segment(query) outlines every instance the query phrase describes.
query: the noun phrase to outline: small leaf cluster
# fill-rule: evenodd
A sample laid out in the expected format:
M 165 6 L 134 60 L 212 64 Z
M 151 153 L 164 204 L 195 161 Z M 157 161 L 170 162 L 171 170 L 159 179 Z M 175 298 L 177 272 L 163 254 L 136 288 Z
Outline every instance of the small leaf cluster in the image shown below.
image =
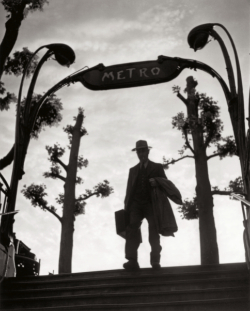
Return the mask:
M 187 124 L 187 119 L 184 114 L 183 112 L 178 112 L 180 113 L 176 113 L 178 114 L 172 118 L 172 124 L 173 128 L 177 128 L 179 130 L 183 130 L 184 127 L 188 127 Z
M 55 94 L 51 94 L 48 98 L 48 100 L 42 105 L 40 109 L 35 123 L 33 129 L 31 133 L 31 138 L 33 138 L 37 139 L 40 132 L 45 129 L 46 126 L 52 127 L 58 125 L 61 120 L 62 120 L 62 116 L 61 112 L 63 109 L 63 107 L 60 99 L 57 98 Z M 42 95 L 38 94 L 34 94 L 31 101 L 31 113 L 33 112 L 34 108 L 38 102 L 42 97 Z M 21 117 L 23 114 L 26 101 L 26 98 L 24 98 L 21 103 Z
M 5 97 L 0 98 L 0 111 L 7 110 L 10 108 L 10 104 L 12 103 L 16 103 L 17 102 L 17 98 L 16 98 L 15 94 L 7 92 L 7 95 L 6 93 Z M 4 87 L 4 83 L 0 81 L 0 94 L 3 95 L 5 94 L 6 90 Z
M 177 93 L 177 95 L 180 91 L 182 89 L 178 86 L 174 85 L 172 88 L 173 93 Z
M 62 193 L 60 193 L 56 199 L 56 202 L 61 205 L 63 205 L 64 201 L 64 194 Z
M 212 97 L 205 96 L 207 95 L 203 93 L 201 93 L 201 94 L 197 92 L 196 94 L 199 99 L 199 103 L 198 107 L 200 114 L 200 119 L 199 119 L 201 123 L 206 141 L 208 141 L 208 144 L 213 143 L 215 143 L 221 139 L 221 133 L 223 129 L 223 123 L 219 117 L 220 113 L 220 108 L 217 103 L 218 102 L 214 101 Z
M 52 146 L 47 146 L 45 147 L 48 153 L 49 157 L 48 159 L 52 164 L 49 172 L 46 172 L 42 175 L 46 178 L 50 178 L 55 179 L 59 177 L 57 176 L 60 176 L 62 171 L 61 170 L 60 166 L 58 164 L 58 159 L 62 157 L 63 156 L 65 152 L 65 148 L 63 148 L 57 143 Z
M 58 158 L 60 158 L 64 155 L 65 151 L 65 148 L 63 148 L 57 143 L 52 146 L 48 146 L 48 144 L 45 148 L 47 151 L 49 156 L 49 160 L 53 162 Z
M 33 207 L 40 207 L 43 211 L 50 210 L 56 213 L 56 210 L 54 206 L 49 206 L 47 200 L 46 202 L 45 198 L 48 194 L 45 192 L 46 188 L 46 185 L 42 184 L 38 185 L 35 185 L 33 182 L 31 185 L 27 187 L 25 184 L 24 187 L 21 191 L 25 197 L 26 198 L 30 200 Z
M 183 205 L 179 206 L 178 209 L 181 214 L 182 212 L 182 219 L 192 220 L 194 219 L 198 219 L 199 215 L 197 202 L 197 198 L 195 197 L 191 200 L 189 200 L 187 199 L 183 201 Z
M 76 201 L 75 204 L 75 208 L 74 215 L 75 217 L 80 215 L 85 214 L 85 210 L 86 202 L 84 201 Z
M 49 3 L 48 0 L 2 0 L 1 2 L 4 7 L 5 10 L 10 13 L 17 12 L 19 11 L 22 6 L 23 3 L 25 3 L 28 11 L 33 12 L 37 10 L 42 11 L 45 3 Z
M 220 158 L 221 159 L 226 158 L 224 157 L 229 156 L 231 157 L 235 155 L 237 155 L 237 149 L 236 145 L 235 140 L 232 135 L 227 137 L 223 138 L 220 139 L 225 143 L 222 144 L 219 142 L 216 143 L 217 150 L 213 153 L 218 153 Z
M 50 178 L 54 179 L 58 178 L 59 175 L 60 177 L 61 171 L 61 170 L 58 164 L 54 162 L 52 162 L 52 166 L 50 167 L 50 171 L 48 172 L 46 172 L 42 175 L 46 178 Z
M 77 166 L 80 170 L 81 169 L 84 167 L 86 168 L 87 167 L 89 162 L 88 161 L 88 160 L 83 158 L 83 156 L 79 156 L 78 159 Z
M 37 66 L 39 57 L 36 54 L 32 59 L 33 52 L 29 51 L 28 47 L 24 47 L 22 51 L 17 51 L 14 53 L 12 58 L 10 57 L 7 58 L 4 68 L 4 73 L 8 75 L 12 75 L 13 73 L 15 76 L 19 76 L 24 73 L 23 72 L 30 60 L 31 60 L 26 72 L 26 77 L 28 77 L 32 74 L 33 74 Z
M 109 182 L 106 180 L 103 181 L 105 182 L 99 183 L 94 187 L 94 192 L 97 192 L 97 197 L 101 196 L 101 198 L 108 197 L 112 192 L 113 194 L 113 188 L 109 186 Z
M 225 190 L 236 193 L 244 193 L 244 186 L 243 182 L 242 177 L 239 177 L 234 180 L 231 180 L 229 183 L 228 187 L 226 188 L 225 189 Z

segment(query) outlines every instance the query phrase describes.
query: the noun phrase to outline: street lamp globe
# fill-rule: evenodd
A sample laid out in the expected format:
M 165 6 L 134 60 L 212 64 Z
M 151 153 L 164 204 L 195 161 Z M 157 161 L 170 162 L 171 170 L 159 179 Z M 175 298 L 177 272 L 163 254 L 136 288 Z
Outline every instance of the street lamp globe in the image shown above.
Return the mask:
M 60 65 L 69 67 L 75 60 L 75 54 L 72 48 L 65 44 L 62 44 L 58 43 L 56 44 L 51 44 L 44 46 L 47 48 L 51 51 L 52 51 L 54 55 L 56 60 Z
M 196 27 L 191 30 L 188 36 L 188 43 L 191 49 L 192 48 L 196 51 L 202 49 L 209 41 L 208 39 L 213 29 L 213 24 L 204 24 Z

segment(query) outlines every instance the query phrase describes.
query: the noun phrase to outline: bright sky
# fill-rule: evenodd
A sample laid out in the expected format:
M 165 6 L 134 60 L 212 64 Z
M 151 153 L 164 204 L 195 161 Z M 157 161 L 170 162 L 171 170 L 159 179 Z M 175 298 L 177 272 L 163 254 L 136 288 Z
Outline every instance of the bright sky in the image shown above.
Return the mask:
M 57 142 L 66 147 L 69 141 L 61 128 L 67 124 L 73 124 L 73 120 L 79 106 L 84 108 L 86 117 L 84 123 L 89 135 L 82 138 L 80 154 L 89 160 L 89 166 L 81 171 L 80 175 L 84 180 L 84 184 L 77 187 L 77 193 L 80 194 L 105 179 L 109 180 L 115 192 L 106 199 L 92 198 L 87 202 L 86 214 L 77 217 L 75 224 L 73 260 L 73 272 L 115 269 L 120 269 L 125 261 L 124 256 L 124 240 L 115 233 L 114 212 L 123 208 L 123 204 L 129 168 L 137 164 L 136 154 L 131 151 L 138 139 L 146 139 L 151 147 L 150 160 L 161 163 L 163 158 L 177 157 L 183 143 L 180 132 L 172 128 L 171 119 L 180 111 L 185 111 L 184 105 L 172 92 L 172 85 L 178 85 L 185 89 L 185 79 L 192 74 L 199 82 L 197 90 L 205 93 L 217 100 L 221 108 L 225 136 L 232 135 L 232 129 L 223 92 L 218 82 L 206 73 L 186 70 L 173 81 L 158 85 L 127 89 L 94 92 L 85 88 L 79 83 L 61 90 L 57 94 L 64 104 L 63 119 L 59 127 L 49 128 L 41 134 L 37 141 L 31 141 L 25 164 L 25 174 L 19 185 L 16 209 L 21 210 L 16 217 L 14 228 L 18 239 L 22 240 L 41 260 L 41 274 L 58 273 L 58 265 L 60 234 L 60 223 L 54 216 L 37 208 L 33 208 L 20 192 L 24 184 L 29 185 L 33 182 L 46 184 L 49 195 L 48 202 L 55 205 L 54 198 L 63 191 L 63 181 L 46 179 L 41 175 L 50 168 L 45 147 Z M 85 66 L 91 67 L 100 63 L 107 65 L 157 59 L 158 55 L 196 59 L 206 63 L 215 69 L 227 82 L 227 77 L 223 57 L 217 42 L 213 41 L 201 51 L 195 53 L 187 44 L 187 35 L 192 28 L 200 24 L 218 22 L 224 25 L 232 35 L 238 51 L 243 77 L 246 107 L 248 102 L 249 74 L 249 5 L 247 0 L 196 0 L 190 1 L 174 0 L 91 0 L 50 0 L 44 11 L 31 14 L 23 21 L 13 52 L 27 46 L 32 52 L 42 45 L 52 43 L 64 43 L 70 45 L 76 53 L 76 61 L 70 68 L 62 67 L 52 60 L 45 64 L 40 75 L 35 92 L 42 93 L 66 76 Z M 214 212 L 221 263 L 244 261 L 242 213 L 240 203 L 218 195 L 214 200 Z M 172 203 L 179 229 L 174 238 L 161 237 L 162 248 L 162 266 L 196 265 L 200 263 L 199 236 L 198 220 L 189 221 L 181 219 L 176 204 Z M 193 197 L 196 183 L 193 159 L 186 159 L 171 167 L 166 173 L 168 177 L 180 190 L 184 199 Z M 216 158 L 209 161 L 209 169 L 211 185 L 223 188 L 232 180 L 240 175 L 240 168 L 238 159 L 229 158 L 222 161 Z M 1 142 L 0 157 L 4 156 L 10 149 L 14 141 L 15 108 L 14 104 L 8 112 L 1 112 L 0 134 Z M 149 267 L 149 247 L 146 220 L 142 225 L 143 242 L 139 250 L 139 262 L 141 267 Z M 8 90 L 17 94 L 21 78 L 9 76 L 2 79 Z M 6 13 L 1 5 L 0 10 L 1 25 L 0 36 L 4 35 L 4 24 Z M 234 61 L 229 42 L 223 32 L 217 28 L 218 32 L 223 36 Z M 11 166 L 2 172 L 10 182 Z M 68 154 L 63 158 L 67 164 Z M 62 213 L 59 206 L 58 213 Z

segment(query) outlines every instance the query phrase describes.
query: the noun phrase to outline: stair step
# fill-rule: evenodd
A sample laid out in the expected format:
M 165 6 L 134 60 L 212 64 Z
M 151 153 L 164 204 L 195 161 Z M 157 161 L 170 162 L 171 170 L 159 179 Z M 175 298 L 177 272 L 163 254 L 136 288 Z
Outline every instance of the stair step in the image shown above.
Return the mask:
M 248 275 L 243 277 L 228 277 L 216 279 L 198 279 L 194 280 L 190 284 L 190 280 L 168 281 L 156 282 L 122 283 L 110 284 L 90 285 L 67 287 L 57 287 L 45 288 L 33 289 L 3 290 L 0 297 L 7 298 L 35 297 L 52 296 L 74 295 L 83 294 L 114 293 L 123 292 L 133 292 L 156 291 L 177 290 L 198 289 L 232 287 L 237 287 L 245 285 L 247 288 L 248 282 Z
M 191 282 L 194 280 L 199 280 L 207 278 L 212 279 L 216 279 L 228 277 L 230 275 L 233 277 L 245 277 L 247 272 L 234 270 L 232 271 L 223 270 L 219 272 L 217 271 L 204 271 L 200 272 L 198 271 L 179 273 L 167 273 L 161 270 L 155 271 L 148 274 L 142 273 L 140 271 L 136 272 L 126 272 L 121 275 L 117 275 L 102 277 L 91 277 L 75 278 L 69 277 L 61 279 L 55 278 L 52 276 L 44 280 L 39 277 L 32 277 L 27 280 L 22 280 L 22 278 L 12 278 L 4 280 L 3 284 L 4 288 L 9 289 L 35 289 L 40 288 L 63 287 L 82 286 L 87 285 L 108 284 L 127 283 L 131 284 L 132 282 L 135 283 L 155 281 L 155 282 L 170 281 L 175 281 L 188 280 Z
M 115 303 L 109 304 L 82 305 L 74 306 L 74 311 L 81 310 L 96 310 L 125 311 L 129 310 L 136 311 L 176 311 L 244 311 L 248 310 L 248 300 L 241 298 L 230 298 L 228 299 L 213 299 L 198 301 L 200 300 L 186 301 L 160 302 L 150 303 L 141 303 L 113 304 Z M 43 307 L 42 310 L 45 311 L 72 311 L 72 306 L 67 306 L 53 307 Z M 25 308 L 25 310 L 32 311 L 38 311 L 42 309 L 39 307 L 37 308 Z M 1 309 L 1 311 L 17 311 L 21 309 Z
M 34 297 L 32 298 L 2 299 L 1 302 L 3 308 L 10 308 L 15 306 L 21 306 L 22 308 L 37 307 L 45 308 L 43 307 L 74 306 L 88 304 L 111 304 L 115 302 L 116 304 L 135 303 L 151 303 L 160 302 L 181 301 L 217 299 L 227 299 L 231 297 L 245 299 L 248 297 L 248 289 L 244 286 L 239 287 L 217 288 L 208 289 L 188 290 L 162 291 L 136 292 L 124 293 L 105 293 L 93 294 L 71 295 L 45 297 L 41 297 L 38 299 Z
M 8 280 L 19 280 L 23 282 L 31 281 L 34 282 L 38 281 L 39 282 L 53 279 L 54 280 L 75 279 L 80 279 L 87 278 L 85 279 L 98 278 L 102 278 L 119 276 L 123 276 L 129 273 L 123 269 L 119 269 L 115 270 L 95 271 L 88 272 L 72 273 L 67 274 L 49 275 L 41 276 L 37 277 L 31 276 L 15 278 L 11 278 Z M 245 262 L 240 263 L 213 265 L 186 266 L 166 267 L 162 267 L 160 271 L 161 273 L 176 274 L 176 273 L 180 274 L 195 272 L 199 273 L 202 272 L 211 272 L 209 271 L 220 273 L 218 272 L 227 271 L 228 273 L 241 272 L 247 272 L 247 266 Z M 151 268 L 143 268 L 139 270 L 140 275 L 154 275 L 156 271 Z
M 245 262 L 244 263 L 230 264 L 203 266 L 169 267 L 156 271 L 150 268 L 145 268 L 135 272 L 128 272 L 123 269 L 106 271 L 101 271 L 34 277 L 6 278 L 1 284 L 0 303 L 0 311 L 9 310 L 42 310 L 49 311 L 86 310 L 153 311 L 225 311 L 244 311 L 248 310 L 250 288 L 249 283 L 249 273 Z

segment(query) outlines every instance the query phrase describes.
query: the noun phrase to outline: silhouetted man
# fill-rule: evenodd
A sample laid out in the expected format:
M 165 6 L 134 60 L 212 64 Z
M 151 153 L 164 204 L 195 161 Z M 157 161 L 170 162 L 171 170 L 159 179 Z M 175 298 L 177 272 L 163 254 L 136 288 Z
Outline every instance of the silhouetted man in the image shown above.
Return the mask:
M 152 267 L 156 269 L 160 268 L 160 253 L 162 249 L 160 242 L 160 238 L 155 221 L 152 202 L 151 193 L 153 187 L 159 187 L 154 177 L 159 177 L 167 179 L 163 168 L 162 164 L 152 162 L 148 159 L 150 148 L 146 141 L 140 140 L 136 142 L 136 147 L 131 150 L 136 152 L 140 162 L 135 166 L 130 169 L 125 200 L 125 209 L 129 214 L 129 225 L 126 230 L 125 258 L 129 260 L 122 266 L 127 270 L 136 270 L 140 268 L 137 259 L 137 252 L 141 240 L 140 227 L 143 219 L 146 218 L 149 226 L 149 242 L 151 246 L 150 261 Z

